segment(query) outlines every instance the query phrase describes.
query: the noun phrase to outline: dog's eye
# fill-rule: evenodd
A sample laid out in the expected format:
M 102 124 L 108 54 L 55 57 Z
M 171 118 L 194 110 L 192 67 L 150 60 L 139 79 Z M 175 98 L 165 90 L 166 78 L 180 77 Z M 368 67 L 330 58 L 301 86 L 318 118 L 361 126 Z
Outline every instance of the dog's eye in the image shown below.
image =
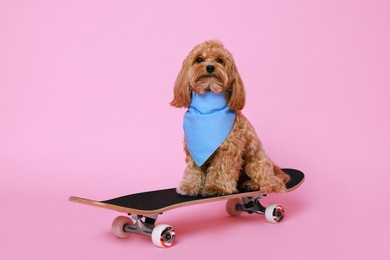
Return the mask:
M 198 63 L 200 63 L 204 61 L 203 58 L 199 57 L 196 59 L 197 64 Z
M 224 62 L 222 59 L 218 58 L 216 60 L 217 63 L 223 64 Z

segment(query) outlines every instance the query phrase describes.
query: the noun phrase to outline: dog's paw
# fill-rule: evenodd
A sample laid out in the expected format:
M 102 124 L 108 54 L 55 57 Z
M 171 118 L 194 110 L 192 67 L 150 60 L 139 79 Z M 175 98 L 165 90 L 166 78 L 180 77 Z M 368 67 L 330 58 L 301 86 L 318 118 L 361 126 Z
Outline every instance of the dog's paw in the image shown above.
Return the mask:
M 245 182 L 240 186 L 240 190 L 243 191 L 257 191 L 261 190 L 261 186 L 257 183 L 254 182 L 250 180 Z
M 260 192 L 265 194 L 273 192 L 285 192 L 286 190 L 284 183 L 262 184 L 264 185 L 258 183 L 251 180 L 246 182 L 240 188 L 240 190 L 247 191 L 260 191 Z
M 200 195 L 200 191 L 194 187 L 192 187 L 189 185 L 181 185 L 180 187 L 176 188 L 176 192 L 181 195 L 184 196 L 196 196 Z

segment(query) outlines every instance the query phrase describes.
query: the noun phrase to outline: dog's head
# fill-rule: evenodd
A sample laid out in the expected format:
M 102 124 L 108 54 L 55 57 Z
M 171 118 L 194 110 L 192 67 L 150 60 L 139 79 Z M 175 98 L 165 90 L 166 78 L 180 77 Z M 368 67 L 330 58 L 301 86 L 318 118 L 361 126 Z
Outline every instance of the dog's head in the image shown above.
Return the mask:
M 245 104 L 245 91 L 244 86 L 233 59 L 231 53 L 225 49 L 222 43 L 218 41 L 207 41 L 196 46 L 188 55 L 183 62 L 182 67 L 177 77 L 174 87 L 174 97 L 171 105 L 175 107 L 188 107 L 191 100 L 191 92 L 202 94 L 209 90 L 215 93 L 225 92 L 229 107 L 233 110 L 242 110 Z

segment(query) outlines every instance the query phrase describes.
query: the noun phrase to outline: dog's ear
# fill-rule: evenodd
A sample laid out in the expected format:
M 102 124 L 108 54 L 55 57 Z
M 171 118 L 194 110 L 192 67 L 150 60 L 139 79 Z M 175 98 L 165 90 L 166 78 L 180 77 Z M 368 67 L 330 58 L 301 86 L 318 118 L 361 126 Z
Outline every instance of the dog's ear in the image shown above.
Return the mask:
M 228 103 L 229 107 L 233 110 L 241 110 L 244 108 L 245 104 L 245 90 L 243 82 L 240 75 L 239 74 L 236 66 L 233 61 L 230 70 L 230 89 L 229 87 L 230 93 Z
M 188 76 L 188 71 L 190 64 L 188 60 L 188 58 L 186 58 L 183 62 L 182 67 L 176 79 L 174 86 L 174 96 L 172 101 L 169 105 L 180 108 L 183 107 L 188 107 L 191 100 L 190 93 L 190 86 Z

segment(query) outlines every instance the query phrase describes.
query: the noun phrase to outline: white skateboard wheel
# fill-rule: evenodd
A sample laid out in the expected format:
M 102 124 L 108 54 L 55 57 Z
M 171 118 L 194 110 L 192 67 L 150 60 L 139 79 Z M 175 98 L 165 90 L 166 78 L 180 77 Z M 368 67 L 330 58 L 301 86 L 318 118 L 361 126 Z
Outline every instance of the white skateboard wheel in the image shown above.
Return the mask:
M 112 224 L 111 230 L 114 235 L 119 238 L 123 239 L 129 237 L 131 233 L 125 231 L 124 229 L 125 225 L 132 225 L 133 223 L 133 221 L 128 217 L 122 216 L 116 217 Z
M 239 198 L 235 198 L 233 199 L 229 199 L 226 204 L 226 210 L 229 215 L 235 217 L 241 215 L 242 211 L 238 210 L 238 207 L 242 205 L 242 200 Z
M 265 217 L 268 222 L 273 223 L 277 223 L 283 220 L 284 216 L 284 208 L 280 205 L 276 204 L 272 204 L 268 206 L 265 211 Z
M 164 224 L 160 224 L 156 226 L 155 226 L 152 232 L 152 241 L 155 246 L 164 248 L 172 246 L 175 239 L 175 232 L 172 226 Z

